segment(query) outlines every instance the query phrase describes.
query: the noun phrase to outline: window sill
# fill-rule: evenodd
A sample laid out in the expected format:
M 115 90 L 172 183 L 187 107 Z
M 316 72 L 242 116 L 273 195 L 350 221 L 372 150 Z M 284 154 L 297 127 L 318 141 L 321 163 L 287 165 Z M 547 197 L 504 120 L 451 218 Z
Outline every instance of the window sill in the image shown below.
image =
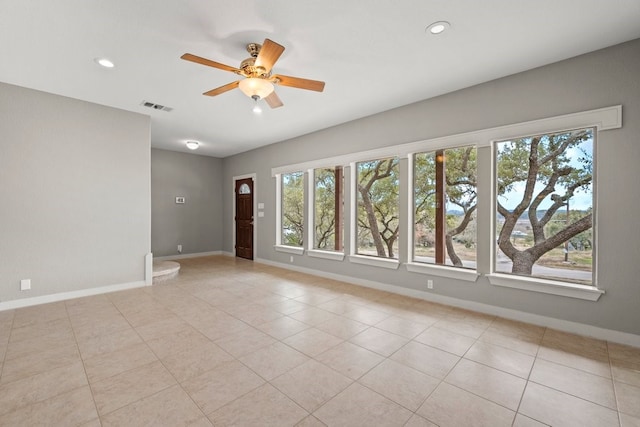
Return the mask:
M 289 253 L 292 254 L 301 255 L 305 252 L 303 247 L 297 247 L 282 245 L 274 245 L 274 249 L 279 252 Z
M 476 282 L 479 275 L 475 270 L 464 269 L 456 267 L 452 267 L 411 262 L 406 264 L 406 267 L 409 272 L 431 275 L 442 277 L 455 279 L 472 282 Z
M 591 286 L 581 285 L 542 279 L 538 278 L 532 278 L 499 274 L 494 273 L 487 275 L 489 282 L 493 285 L 544 293 L 592 301 L 597 301 L 605 291 Z
M 311 250 L 307 250 L 307 255 L 311 257 L 321 258 L 326 259 L 340 261 L 344 261 L 345 254 L 342 252 L 325 251 L 321 250 L 309 249 Z
M 398 260 L 394 259 L 389 259 L 373 257 L 366 256 L 360 255 L 350 255 L 348 260 L 352 263 L 360 264 L 378 267 L 390 269 L 398 269 L 400 264 Z

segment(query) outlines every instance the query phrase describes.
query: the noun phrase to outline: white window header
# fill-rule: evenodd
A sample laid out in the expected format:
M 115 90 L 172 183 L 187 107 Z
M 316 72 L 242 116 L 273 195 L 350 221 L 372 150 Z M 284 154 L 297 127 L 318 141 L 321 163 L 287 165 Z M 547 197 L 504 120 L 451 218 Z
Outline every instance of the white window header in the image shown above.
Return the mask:
M 620 128 L 622 124 L 622 106 L 618 105 L 559 116 L 480 130 L 448 136 L 385 147 L 300 163 L 275 167 L 271 171 L 272 178 L 280 174 L 303 171 L 317 168 L 339 166 L 347 166 L 353 163 L 372 159 L 394 157 L 407 157 L 416 152 L 422 152 L 473 145 L 480 147 L 490 146 L 492 141 L 511 139 L 533 134 L 554 132 L 577 128 L 596 127 L 600 131 Z

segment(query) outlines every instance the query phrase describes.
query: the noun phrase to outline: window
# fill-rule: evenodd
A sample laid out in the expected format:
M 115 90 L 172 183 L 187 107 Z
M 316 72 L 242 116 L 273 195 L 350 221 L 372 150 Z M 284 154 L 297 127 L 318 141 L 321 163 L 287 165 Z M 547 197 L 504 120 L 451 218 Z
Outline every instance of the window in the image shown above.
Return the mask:
M 334 168 L 321 168 L 313 170 L 314 182 L 314 243 L 313 248 L 316 249 L 330 251 L 343 251 L 343 190 L 344 176 L 342 167 L 336 167 Z
M 397 145 L 273 168 L 272 176 L 276 178 L 276 251 L 340 261 L 394 270 L 404 266 L 407 272 L 470 282 L 485 278 L 491 285 L 593 301 L 597 301 L 604 292 L 597 280 L 595 156 L 597 135 L 622 127 L 622 107 L 618 105 Z M 344 244 L 348 254 L 341 247 L 342 222 L 348 232 Z M 342 207 L 340 183 L 349 188 Z M 341 169 L 326 165 L 347 165 L 346 177 Z M 304 226 L 307 241 L 302 244 Z M 413 280 L 411 275 L 398 278 Z
M 419 153 L 414 155 L 414 178 L 413 189 L 414 203 L 413 258 L 414 262 L 420 262 L 476 269 L 476 210 L 477 206 L 476 147 L 470 146 L 425 153 Z
M 300 247 L 303 245 L 304 209 L 304 176 L 303 172 L 296 172 L 292 173 L 282 174 L 282 186 L 281 199 L 282 203 L 281 208 L 282 215 L 281 219 L 282 229 L 281 241 L 282 245 Z
M 496 246 L 495 271 L 589 285 L 593 285 L 593 161 L 595 130 L 591 128 L 531 136 L 495 143 L 497 196 L 496 205 Z
M 357 199 L 356 227 L 357 255 L 369 255 L 386 258 L 398 258 L 399 206 L 399 173 L 398 158 L 392 158 L 356 163 Z

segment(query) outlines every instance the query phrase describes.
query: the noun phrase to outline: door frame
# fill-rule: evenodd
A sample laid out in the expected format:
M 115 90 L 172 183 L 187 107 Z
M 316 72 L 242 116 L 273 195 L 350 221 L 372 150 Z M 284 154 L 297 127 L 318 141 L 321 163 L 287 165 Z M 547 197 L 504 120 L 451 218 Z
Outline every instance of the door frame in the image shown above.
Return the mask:
M 236 181 L 244 179 L 251 178 L 253 182 L 253 233 L 253 243 L 252 247 L 253 253 L 253 260 L 257 259 L 256 258 L 257 234 L 258 217 L 257 212 L 257 190 L 256 173 L 234 176 L 232 182 L 233 187 L 232 190 L 233 199 L 232 206 L 232 214 L 231 218 L 233 219 L 232 234 L 232 253 L 234 257 L 237 256 L 236 251 L 236 196 L 235 192 L 236 186 Z

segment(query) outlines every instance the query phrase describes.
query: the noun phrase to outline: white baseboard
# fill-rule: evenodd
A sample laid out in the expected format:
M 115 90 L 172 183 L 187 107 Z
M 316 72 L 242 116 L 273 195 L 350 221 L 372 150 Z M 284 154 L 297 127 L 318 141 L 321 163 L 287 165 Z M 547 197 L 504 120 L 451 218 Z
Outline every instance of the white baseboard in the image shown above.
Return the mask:
M 332 279 L 370 288 L 394 293 L 406 296 L 443 304 L 509 319 L 519 321 L 604 340 L 636 347 L 640 347 L 640 335 L 602 328 L 595 326 L 515 310 L 472 301 L 465 300 L 387 284 L 308 268 L 294 265 L 276 262 L 264 259 L 255 259 L 256 262 L 299 272 Z
M 20 308 L 49 303 L 67 300 L 113 292 L 138 288 L 148 286 L 145 281 L 136 281 L 127 283 L 111 285 L 74 291 L 65 292 L 39 296 L 28 298 L 0 302 L 0 311 Z
M 223 255 L 223 251 L 212 251 L 210 252 L 193 253 L 185 254 L 179 254 L 166 256 L 156 257 L 153 258 L 154 261 L 160 261 L 171 260 L 182 259 L 202 257 L 216 255 Z

